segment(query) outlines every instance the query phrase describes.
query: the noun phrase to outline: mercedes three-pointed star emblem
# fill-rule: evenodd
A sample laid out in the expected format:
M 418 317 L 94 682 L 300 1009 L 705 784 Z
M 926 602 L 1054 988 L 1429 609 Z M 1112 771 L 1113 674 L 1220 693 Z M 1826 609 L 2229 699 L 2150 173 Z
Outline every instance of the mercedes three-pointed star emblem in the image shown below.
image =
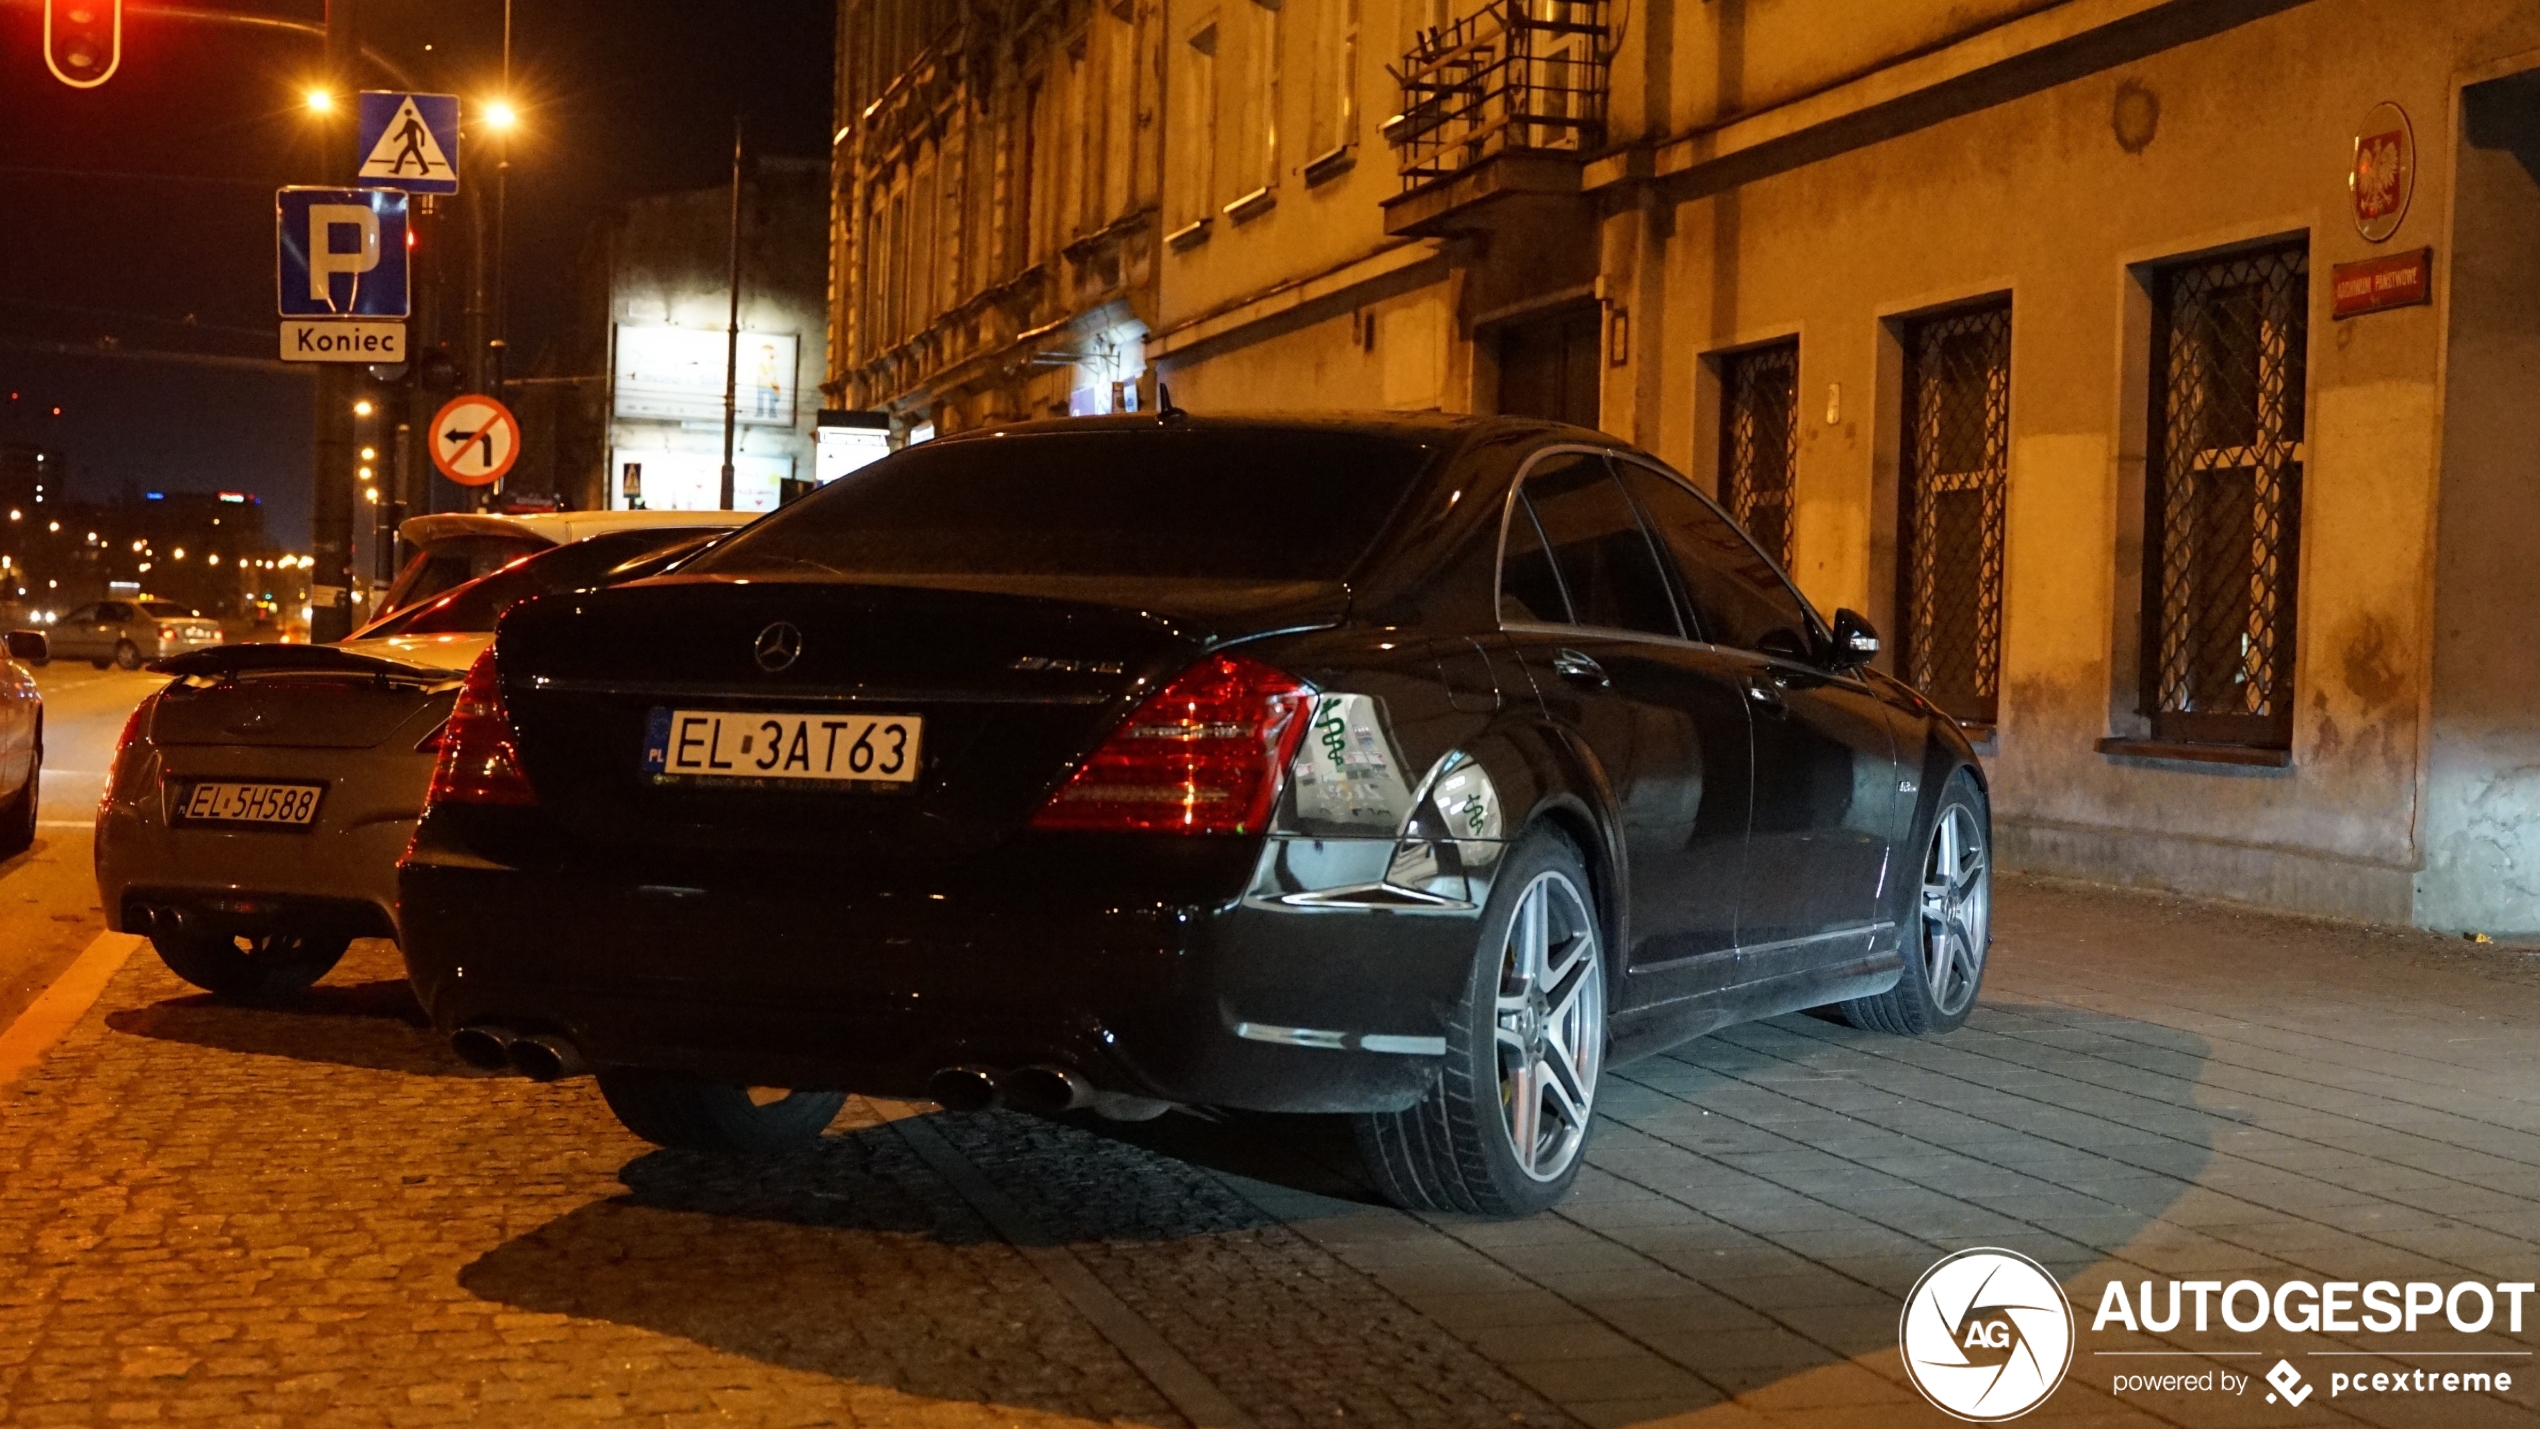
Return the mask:
M 759 633 L 754 643 L 754 658 L 761 669 L 769 673 L 782 672 L 795 663 L 802 650 L 802 635 L 799 629 L 789 622 L 779 621 L 768 626 Z

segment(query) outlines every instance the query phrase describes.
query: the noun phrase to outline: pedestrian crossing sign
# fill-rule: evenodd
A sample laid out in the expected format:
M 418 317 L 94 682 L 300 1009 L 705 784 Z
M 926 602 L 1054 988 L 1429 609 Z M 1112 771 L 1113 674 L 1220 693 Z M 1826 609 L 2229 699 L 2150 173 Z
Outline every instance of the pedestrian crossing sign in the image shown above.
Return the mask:
M 459 188 L 459 98 L 454 95 L 362 91 L 359 104 L 360 184 L 427 194 L 454 194 Z

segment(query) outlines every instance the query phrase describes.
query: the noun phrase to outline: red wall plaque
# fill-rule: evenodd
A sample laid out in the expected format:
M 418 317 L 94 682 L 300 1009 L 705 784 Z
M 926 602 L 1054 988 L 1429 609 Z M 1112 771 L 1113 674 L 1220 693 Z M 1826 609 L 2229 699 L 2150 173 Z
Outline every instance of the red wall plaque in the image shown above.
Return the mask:
M 2425 248 L 2378 258 L 2333 265 L 2333 317 L 2344 318 L 2374 311 L 2429 303 L 2431 298 L 2431 248 Z

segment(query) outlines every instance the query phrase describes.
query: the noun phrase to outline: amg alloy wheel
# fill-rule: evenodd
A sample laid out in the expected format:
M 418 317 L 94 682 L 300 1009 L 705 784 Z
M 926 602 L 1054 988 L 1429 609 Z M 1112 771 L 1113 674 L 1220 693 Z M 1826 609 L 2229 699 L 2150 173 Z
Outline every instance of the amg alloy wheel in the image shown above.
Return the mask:
M 1978 996 L 1989 948 L 1990 876 L 1989 818 L 1985 803 L 1971 776 L 1961 770 L 1946 785 L 1926 842 L 1915 910 L 1899 933 L 1907 966 L 1897 986 L 1886 993 L 1844 1004 L 1844 1015 L 1855 1027 L 1904 1035 L 1926 1035 L 1953 1030 L 1964 1023 Z
M 746 1087 L 712 1082 L 679 1074 L 635 1068 L 602 1068 L 595 1074 L 605 1101 L 628 1131 L 659 1146 L 746 1156 L 773 1155 L 815 1142 L 844 1105 L 846 1093 Z
M 1503 870 L 1481 923 L 1483 935 L 1463 1007 L 1450 1026 L 1441 1077 L 1419 1104 L 1401 1113 L 1364 1115 L 1356 1120 L 1363 1157 L 1381 1192 L 1403 1206 L 1519 1217 L 1548 1208 L 1564 1195 L 1578 1173 L 1589 1136 L 1607 1036 L 1605 967 L 1595 905 L 1581 860 L 1567 840 L 1546 830 L 1520 845 Z
M 271 1000 L 295 994 L 315 983 L 340 961 L 349 946 L 348 938 L 283 934 L 236 936 L 207 933 L 172 932 L 151 934 L 152 945 L 171 971 L 193 985 L 218 996 L 244 1000 Z

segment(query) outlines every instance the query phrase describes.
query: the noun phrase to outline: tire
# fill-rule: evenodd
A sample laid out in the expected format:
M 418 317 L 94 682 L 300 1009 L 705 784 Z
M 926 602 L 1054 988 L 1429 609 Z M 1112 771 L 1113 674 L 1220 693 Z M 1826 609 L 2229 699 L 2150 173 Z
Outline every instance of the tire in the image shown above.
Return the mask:
M 750 1088 L 708 1081 L 673 1073 L 633 1068 L 603 1068 L 595 1075 L 604 1098 L 625 1129 L 658 1146 L 752 1157 L 773 1155 L 815 1143 L 845 1104 L 845 1092 L 791 1091 L 766 1102 L 755 1099 Z
M 25 783 L 20 792 L 5 809 L 0 809 L 0 857 L 13 856 L 31 847 L 37 834 L 41 773 L 41 736 Z
M 1988 959 L 1991 873 L 1989 807 L 1971 775 L 1961 769 L 1946 783 L 1930 829 L 1925 835 L 1914 908 L 1899 933 L 1907 963 L 1898 983 L 1887 992 L 1841 1004 L 1842 1015 L 1853 1027 L 1902 1036 L 1937 1036 L 1962 1026 L 1975 1005 Z
M 277 1000 L 298 993 L 318 981 L 340 961 L 349 946 L 349 938 L 275 934 L 236 937 L 198 933 L 153 933 L 152 944 L 167 967 L 186 982 L 222 998 L 255 1001 Z
M 142 664 L 142 657 L 136 646 L 128 640 L 118 642 L 113 655 L 113 664 L 126 671 L 138 670 Z
M 1403 1112 L 1367 1114 L 1352 1118 L 1363 1161 L 1379 1193 L 1405 1209 L 1463 1212 L 1505 1218 L 1529 1216 L 1559 1203 L 1576 1180 L 1594 1125 L 1594 1103 L 1607 1043 L 1607 967 L 1593 887 L 1577 849 L 1557 832 L 1541 828 L 1514 848 L 1484 909 L 1473 966 L 1449 1025 L 1439 1077 L 1419 1102 Z

